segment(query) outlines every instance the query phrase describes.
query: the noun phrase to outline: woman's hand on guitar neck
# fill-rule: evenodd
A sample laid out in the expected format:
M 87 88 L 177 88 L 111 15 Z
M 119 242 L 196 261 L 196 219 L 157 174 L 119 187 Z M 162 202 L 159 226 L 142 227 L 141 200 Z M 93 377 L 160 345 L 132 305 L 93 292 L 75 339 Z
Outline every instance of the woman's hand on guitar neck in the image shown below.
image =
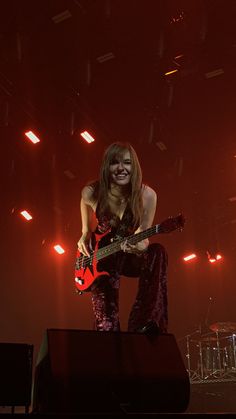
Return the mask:
M 148 239 L 144 239 L 136 244 L 137 245 L 133 245 L 127 242 L 127 240 L 126 240 L 122 243 L 121 244 L 121 250 L 123 250 L 123 252 L 128 253 L 136 254 L 137 256 L 141 256 L 147 249 L 149 244 L 149 240 Z
M 90 256 L 89 247 L 91 236 L 91 232 L 83 233 L 79 240 L 77 244 L 78 248 L 78 249 L 80 252 L 82 254 L 86 256 Z

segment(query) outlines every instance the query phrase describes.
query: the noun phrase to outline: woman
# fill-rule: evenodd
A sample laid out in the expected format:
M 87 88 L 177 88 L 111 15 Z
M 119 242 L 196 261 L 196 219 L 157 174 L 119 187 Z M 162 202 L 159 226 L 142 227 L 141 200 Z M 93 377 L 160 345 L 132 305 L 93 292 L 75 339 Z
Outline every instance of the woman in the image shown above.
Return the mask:
M 78 242 L 78 249 L 81 255 L 88 257 L 95 245 L 94 240 L 94 214 L 96 222 L 95 234 L 106 235 L 99 242 L 99 248 L 109 243 L 146 230 L 152 226 L 156 210 L 157 200 L 156 192 L 150 187 L 142 183 L 142 172 L 137 155 L 133 147 L 128 143 L 117 142 L 110 145 L 105 151 L 100 171 L 100 176 L 98 180 L 85 186 L 82 190 L 81 203 L 82 235 Z M 100 275 L 91 288 L 92 304 L 95 320 L 95 329 L 102 331 L 120 331 L 119 314 L 119 288 L 121 275 L 135 277 L 139 277 L 139 281 L 137 295 L 130 314 L 128 324 L 128 331 L 139 332 L 148 330 L 149 325 L 157 326 L 159 332 L 163 333 L 167 332 L 168 317 L 167 312 L 167 255 L 165 249 L 158 243 L 150 244 L 147 237 L 135 244 L 131 244 L 126 239 L 121 243 L 119 251 L 100 262 L 100 271 L 105 270 L 109 275 Z

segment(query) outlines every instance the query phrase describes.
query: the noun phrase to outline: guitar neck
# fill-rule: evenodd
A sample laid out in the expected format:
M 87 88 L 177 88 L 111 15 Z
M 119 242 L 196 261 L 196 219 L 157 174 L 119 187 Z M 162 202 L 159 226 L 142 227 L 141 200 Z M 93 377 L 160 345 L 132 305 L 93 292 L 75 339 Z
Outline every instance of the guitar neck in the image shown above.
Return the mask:
M 119 239 L 108 245 L 98 250 L 96 257 L 97 257 L 97 261 L 98 260 L 104 259 L 103 258 L 121 250 L 121 244 L 126 241 L 130 244 L 136 245 L 134 244 L 136 244 L 140 241 L 152 236 L 158 233 L 159 225 L 159 224 L 156 225 L 151 227 L 147 229 L 136 234 Z

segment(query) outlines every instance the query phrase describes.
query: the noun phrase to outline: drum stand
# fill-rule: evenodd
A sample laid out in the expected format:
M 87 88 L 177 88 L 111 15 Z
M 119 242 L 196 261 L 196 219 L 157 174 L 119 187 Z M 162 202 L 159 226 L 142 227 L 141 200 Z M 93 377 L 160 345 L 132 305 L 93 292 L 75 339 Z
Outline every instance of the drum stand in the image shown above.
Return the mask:
M 208 379 L 212 377 L 215 378 L 221 378 L 224 374 L 225 372 L 223 368 L 222 367 L 221 356 L 220 347 L 219 334 L 218 332 L 214 332 L 216 333 L 216 340 L 217 360 L 217 365 L 214 364 L 214 358 L 212 355 L 212 372 L 209 374 L 205 376 L 204 375 L 203 361 L 202 354 L 200 354 L 201 366 L 201 375 L 203 379 Z M 211 348 L 209 349 L 213 350 L 216 348 Z M 199 345 L 201 348 L 201 343 Z M 201 349 L 200 352 L 202 352 Z
M 217 378 L 229 380 L 235 380 L 236 378 L 236 332 L 236 322 L 217 322 L 209 326 L 209 329 L 216 333 L 217 339 L 217 347 L 218 359 L 217 364 L 218 362 L 219 371 L 217 371 L 221 373 L 220 378 L 218 375 Z M 220 349 L 220 341 L 223 342 L 229 338 L 229 343 L 227 346 L 227 341 L 223 346 L 222 343 Z M 219 338 L 218 333 L 226 334 L 226 332 L 229 336 L 223 336 Z M 214 374 L 218 372 L 214 371 L 212 375 L 216 378 Z
M 233 348 L 233 352 L 234 366 L 234 371 L 236 371 L 236 344 L 235 342 L 236 334 L 233 333 L 232 335 L 232 339 L 233 345 L 232 344 Z
M 201 341 L 199 341 L 199 350 L 200 366 L 200 376 L 202 380 L 204 377 L 203 359 L 202 346 Z
M 227 338 L 232 338 L 232 345 L 231 347 L 229 346 L 225 348 L 224 347 L 225 353 L 225 366 L 226 370 L 225 374 L 226 378 L 231 379 L 236 379 L 236 334 L 234 333 L 233 332 L 232 336 L 228 336 Z M 230 353 L 230 348 L 233 351 L 231 352 Z
M 189 375 L 190 381 L 198 380 L 201 378 L 196 370 L 191 370 L 191 365 L 190 348 L 190 337 L 196 333 L 200 332 L 198 330 L 190 334 L 185 336 L 186 340 L 186 345 L 187 351 L 186 355 L 187 361 L 187 371 Z
M 228 322 L 212 324 L 211 328 L 212 332 L 205 334 L 201 334 L 201 328 L 185 336 L 180 339 L 185 341 L 186 348 L 185 351 L 185 355 L 187 362 L 187 366 L 186 368 L 191 382 L 236 381 L 236 334 L 234 331 L 231 335 L 225 336 L 220 333 L 230 333 L 232 327 L 236 331 L 236 323 L 234 324 Z M 190 345 L 194 342 L 194 348 Z
M 211 348 L 211 351 L 215 349 L 217 353 L 216 360 L 216 365 L 214 362 L 214 358 L 212 355 L 212 370 L 209 375 L 204 375 L 203 359 L 201 355 L 201 350 L 200 348 L 201 371 L 201 377 L 205 380 L 210 378 L 217 379 L 231 379 L 236 378 L 235 374 L 236 372 L 236 336 L 234 333 L 232 336 L 232 356 L 233 366 L 229 360 L 229 356 L 227 352 L 227 348 L 223 347 L 220 347 L 220 340 L 225 338 L 219 338 L 219 332 L 215 332 L 216 334 L 216 348 Z M 201 347 L 201 343 L 199 346 Z

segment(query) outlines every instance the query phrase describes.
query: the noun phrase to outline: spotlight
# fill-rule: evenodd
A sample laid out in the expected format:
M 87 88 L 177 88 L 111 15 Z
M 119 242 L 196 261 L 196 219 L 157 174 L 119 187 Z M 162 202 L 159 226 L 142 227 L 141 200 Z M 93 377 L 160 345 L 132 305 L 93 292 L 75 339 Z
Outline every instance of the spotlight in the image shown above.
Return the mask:
M 222 259 L 222 255 L 219 253 L 215 253 L 207 251 L 206 254 L 207 252 L 208 261 L 211 263 L 215 263 L 220 260 Z
M 194 253 L 187 255 L 184 257 L 183 258 L 184 261 L 186 262 L 194 259 L 197 258 L 197 255 Z
M 40 140 L 32 131 L 27 131 L 29 132 L 25 132 L 25 136 L 33 143 L 35 144 L 41 141 Z
M 54 246 L 55 251 L 59 254 L 61 254 L 65 253 L 65 250 L 58 244 Z
M 32 217 L 28 211 L 24 210 L 19 213 L 28 221 L 32 220 L 33 217 Z
M 79 134 L 85 139 L 87 143 L 91 143 L 95 141 L 95 139 L 86 131 L 84 131 Z

